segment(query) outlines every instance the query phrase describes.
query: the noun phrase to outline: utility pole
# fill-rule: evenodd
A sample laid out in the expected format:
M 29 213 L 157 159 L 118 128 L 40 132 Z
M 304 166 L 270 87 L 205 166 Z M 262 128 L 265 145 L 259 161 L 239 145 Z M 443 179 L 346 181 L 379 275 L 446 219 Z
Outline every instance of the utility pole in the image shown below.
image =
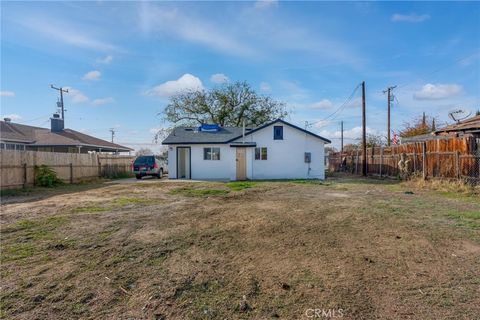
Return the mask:
M 387 145 L 390 146 L 391 144 L 391 100 L 392 102 L 394 97 L 391 93 L 391 91 L 397 86 L 391 86 L 384 90 L 383 93 L 387 93 L 388 110 L 387 131 Z
M 58 88 L 51 85 L 51 88 L 56 90 L 60 92 L 60 96 L 61 112 L 62 120 L 64 120 L 64 111 L 65 113 L 64 107 L 63 92 L 68 93 L 68 89 L 63 89 L 62 87 Z
M 365 81 L 363 81 L 362 84 L 362 138 L 363 158 L 363 165 L 362 172 L 363 176 L 367 176 L 367 155 L 366 134 L 366 104 L 365 85 Z
M 111 133 L 111 141 L 113 144 L 114 140 L 115 130 L 116 129 L 112 128 L 109 130 Z
M 341 122 L 341 154 L 343 154 L 344 142 L 344 135 L 343 137 L 344 132 L 343 119 Z

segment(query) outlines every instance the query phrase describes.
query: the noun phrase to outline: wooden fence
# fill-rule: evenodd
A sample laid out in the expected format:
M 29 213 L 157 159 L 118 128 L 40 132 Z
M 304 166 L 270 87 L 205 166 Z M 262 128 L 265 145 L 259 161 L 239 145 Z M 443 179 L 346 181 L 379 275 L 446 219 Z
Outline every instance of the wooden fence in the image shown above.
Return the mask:
M 445 138 L 443 139 L 431 140 L 424 142 L 417 142 L 388 147 L 367 148 L 367 174 L 372 175 L 389 176 L 394 177 L 398 176 L 400 172 L 398 164 L 401 159 L 401 155 L 405 154 L 405 160 L 410 160 L 408 170 L 411 174 L 415 173 L 421 175 L 425 178 L 430 177 L 465 179 L 475 182 L 480 182 L 480 139 L 470 138 Z M 338 152 L 329 154 L 328 159 L 328 167 L 330 172 L 345 171 L 355 174 L 362 174 L 363 164 L 363 150 L 359 149 L 342 153 Z
M 58 177 L 66 183 L 72 183 L 102 177 L 106 177 L 113 178 L 122 175 L 130 174 L 131 168 L 131 164 L 134 158 L 133 156 L 128 156 L 97 154 L 60 153 L 50 152 L 24 151 L 8 150 L 0 150 L 0 185 L 1 189 L 25 187 L 35 185 L 35 166 L 46 165 L 56 171 Z

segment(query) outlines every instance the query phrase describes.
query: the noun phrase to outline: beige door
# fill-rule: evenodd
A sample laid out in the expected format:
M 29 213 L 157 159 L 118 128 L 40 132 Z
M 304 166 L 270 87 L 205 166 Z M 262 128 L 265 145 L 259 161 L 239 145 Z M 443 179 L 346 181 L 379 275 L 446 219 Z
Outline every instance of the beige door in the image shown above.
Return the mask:
M 246 148 L 241 147 L 237 147 L 236 150 L 236 179 L 239 180 L 246 180 Z

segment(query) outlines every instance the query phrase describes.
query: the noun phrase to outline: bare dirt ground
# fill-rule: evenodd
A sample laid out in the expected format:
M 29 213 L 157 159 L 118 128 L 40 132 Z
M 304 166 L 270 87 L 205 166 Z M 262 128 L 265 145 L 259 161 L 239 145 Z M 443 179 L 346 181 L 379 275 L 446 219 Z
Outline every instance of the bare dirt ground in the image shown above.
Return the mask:
M 344 178 L 322 183 L 305 181 L 242 183 L 176 183 L 161 181 L 120 184 L 101 184 L 62 188 L 3 198 L 1 221 L 1 317 L 11 319 L 301 319 L 315 318 L 374 319 L 477 319 L 480 312 L 480 201 L 477 197 L 415 189 L 393 182 Z

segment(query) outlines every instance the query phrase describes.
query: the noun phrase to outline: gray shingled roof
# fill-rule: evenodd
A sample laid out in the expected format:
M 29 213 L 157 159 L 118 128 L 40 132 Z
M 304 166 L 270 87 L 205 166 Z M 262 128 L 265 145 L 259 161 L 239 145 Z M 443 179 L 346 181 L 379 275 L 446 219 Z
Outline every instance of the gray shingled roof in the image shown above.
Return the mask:
M 198 127 L 176 127 L 165 140 L 163 140 L 162 144 L 200 144 L 204 143 L 213 144 L 219 144 L 226 143 L 232 139 L 242 135 L 242 127 L 222 127 L 220 131 L 216 132 L 210 132 L 198 131 Z
M 133 149 L 90 136 L 71 129 L 65 129 L 61 132 L 52 132 L 48 129 L 9 122 L 0 121 L 0 138 L 4 141 L 14 141 L 23 142 L 33 146 L 86 146 L 108 150 L 129 151 Z
M 212 132 L 198 131 L 198 127 L 176 127 L 162 143 L 166 145 L 173 144 L 222 144 L 231 142 L 233 140 L 242 136 L 243 127 L 221 127 L 221 130 L 217 132 Z M 331 141 L 316 134 L 296 126 L 281 119 L 277 119 L 256 128 L 246 128 L 246 135 L 250 134 L 276 123 L 281 123 L 306 133 L 322 140 L 327 143 L 331 143 Z

